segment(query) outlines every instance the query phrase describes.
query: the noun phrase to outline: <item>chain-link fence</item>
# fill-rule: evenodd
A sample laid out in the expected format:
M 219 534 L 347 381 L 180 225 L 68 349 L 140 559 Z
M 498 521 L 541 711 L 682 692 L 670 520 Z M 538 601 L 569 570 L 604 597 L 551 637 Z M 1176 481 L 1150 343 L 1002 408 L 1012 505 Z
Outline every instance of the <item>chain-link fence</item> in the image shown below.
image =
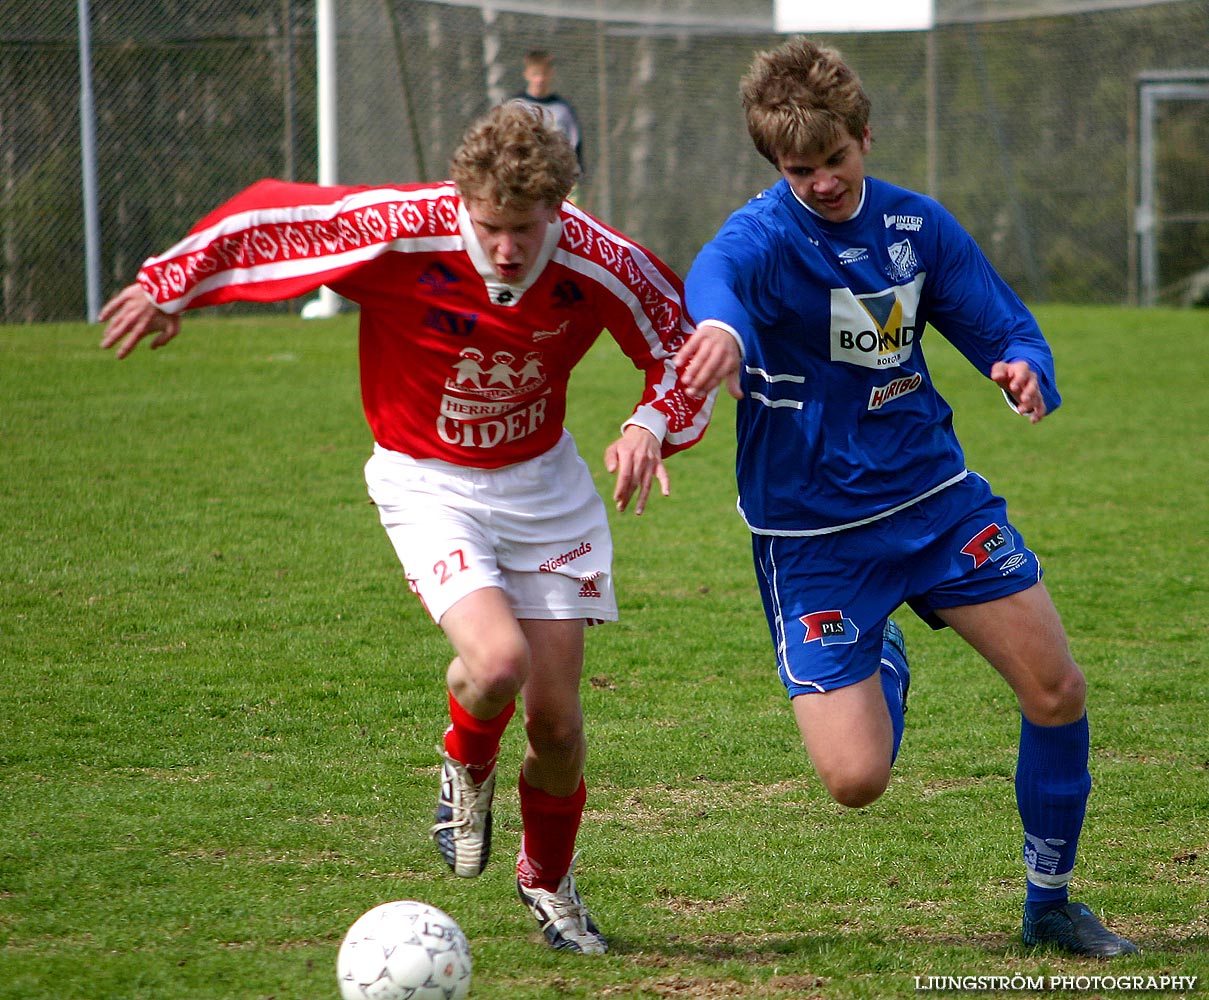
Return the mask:
M 97 191 L 103 290 L 107 295 L 130 281 L 144 258 L 180 237 L 193 221 L 244 186 L 266 175 L 315 179 L 315 54 L 313 2 L 282 0 L 275 4 L 146 0 L 93 0 L 91 7 L 91 71 L 95 99 Z M 0 6 L 0 322 L 83 319 L 86 309 L 80 125 L 81 62 L 76 5 L 65 0 L 5 0 Z
M 1190 302 L 1209 270 L 1209 101 L 1192 98 L 1209 69 L 1209 1 L 1020 3 L 940 0 L 932 32 L 828 35 L 861 73 L 874 104 L 871 174 L 937 195 L 969 228 L 1007 278 L 1029 300 L 1124 303 L 1141 299 L 1146 247 L 1153 255 L 1153 299 Z M 729 212 L 777 178 L 750 146 L 738 107 L 737 85 L 755 50 L 776 45 L 771 0 L 582 0 L 490 2 L 415 0 L 343 0 L 336 4 L 340 182 L 386 183 L 443 177 L 458 137 L 472 117 L 520 90 L 522 57 L 529 48 L 547 48 L 556 56 L 555 89 L 576 106 L 585 132 L 584 206 L 647 245 L 682 272 Z M 176 240 L 195 219 L 242 187 L 267 174 L 315 181 L 315 12 L 310 0 L 176 2 L 94 0 L 91 6 L 102 268 L 105 295 L 130 279 L 142 258 Z M 11 322 L 82 317 L 84 310 L 76 17 L 63 0 L 8 0 L 0 14 L 0 319 Z M 1139 120 L 1145 80 L 1193 80 L 1178 99 L 1148 91 L 1149 159 L 1144 161 Z

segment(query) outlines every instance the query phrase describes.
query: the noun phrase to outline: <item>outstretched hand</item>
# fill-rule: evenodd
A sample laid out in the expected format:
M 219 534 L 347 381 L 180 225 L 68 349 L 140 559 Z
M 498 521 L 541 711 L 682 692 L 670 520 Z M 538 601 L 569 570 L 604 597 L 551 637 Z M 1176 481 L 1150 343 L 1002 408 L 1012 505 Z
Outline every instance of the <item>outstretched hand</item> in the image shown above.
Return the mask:
M 1037 423 L 1046 415 L 1047 409 L 1037 375 L 1026 361 L 1005 362 L 997 361 L 992 366 L 989 377 L 1006 392 L 1015 404 L 1017 411 L 1021 414 L 1028 417 L 1031 423 Z
M 181 324 L 178 316 L 168 314 L 159 309 L 139 284 L 135 283 L 127 286 L 105 304 L 99 315 L 100 320 L 107 323 L 100 347 L 108 349 L 118 343 L 117 358 L 123 358 L 131 352 L 140 340 L 153 333 L 159 333 L 149 346 L 154 349 L 164 346 L 179 333 Z
M 725 379 L 729 393 L 736 399 L 743 398 L 739 383 L 739 368 L 742 359 L 738 343 L 725 328 L 704 322 L 698 327 L 676 354 L 675 363 L 687 395 L 696 398 L 705 398 Z
M 606 470 L 617 475 L 613 498 L 617 511 L 624 512 L 637 492 L 634 508 L 635 515 L 642 515 L 654 480 L 659 482 L 663 496 L 670 496 L 670 481 L 661 456 L 661 445 L 655 435 L 641 426 L 632 424 L 623 431 L 622 436 L 608 446 L 604 454 Z

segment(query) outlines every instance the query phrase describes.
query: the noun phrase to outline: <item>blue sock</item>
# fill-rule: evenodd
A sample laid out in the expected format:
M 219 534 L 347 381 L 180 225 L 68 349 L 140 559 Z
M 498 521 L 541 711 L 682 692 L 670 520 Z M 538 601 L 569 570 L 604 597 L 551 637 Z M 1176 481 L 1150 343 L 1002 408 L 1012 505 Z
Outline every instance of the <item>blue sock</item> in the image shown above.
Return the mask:
M 893 644 L 888 641 L 883 641 L 880 671 L 880 679 L 893 726 L 893 740 L 892 763 L 897 757 L 904 731 L 904 705 L 905 689 L 909 681 L 909 669 L 905 658 Z
M 1079 721 L 1059 726 L 1037 726 L 1023 717 L 1015 781 L 1017 803 L 1024 830 L 1024 860 L 1027 872 L 1026 908 L 1033 918 L 1068 901 L 1068 885 L 1074 866 L 1078 841 L 1084 820 L 1092 780 L 1088 771 L 1089 735 L 1087 718 L 1085 714 Z

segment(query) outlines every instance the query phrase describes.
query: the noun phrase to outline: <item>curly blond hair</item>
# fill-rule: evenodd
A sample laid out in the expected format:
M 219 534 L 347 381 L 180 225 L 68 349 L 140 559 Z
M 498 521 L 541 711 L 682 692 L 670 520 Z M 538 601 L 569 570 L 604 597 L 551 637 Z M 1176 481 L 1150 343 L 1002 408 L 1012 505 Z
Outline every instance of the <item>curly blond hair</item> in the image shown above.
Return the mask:
M 463 200 L 484 202 L 495 208 L 519 208 L 523 210 L 539 204 L 557 209 L 571 192 L 579 175 L 577 157 L 566 136 L 546 119 L 541 109 L 521 102 L 510 102 L 496 107 L 472 124 L 464 136 L 452 159 L 452 178 Z
M 780 156 L 817 154 L 825 151 L 846 134 L 862 140 L 869 121 L 870 102 L 857 75 L 847 64 L 837 50 L 819 46 L 804 38 L 798 38 L 756 55 L 750 70 L 742 79 L 740 90 L 749 133 L 758 151 L 776 167 Z

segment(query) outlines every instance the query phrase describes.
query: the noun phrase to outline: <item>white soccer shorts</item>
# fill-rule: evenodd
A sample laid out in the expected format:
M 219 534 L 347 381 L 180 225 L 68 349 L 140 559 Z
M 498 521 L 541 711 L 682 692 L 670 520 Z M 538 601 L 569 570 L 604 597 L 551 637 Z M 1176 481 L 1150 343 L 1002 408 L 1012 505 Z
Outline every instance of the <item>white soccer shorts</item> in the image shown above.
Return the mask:
M 377 446 L 365 467 L 367 487 L 412 588 L 436 623 L 454 603 L 471 592 L 489 586 L 503 589 L 519 619 L 584 619 L 591 623 L 618 620 L 612 577 L 612 543 L 605 507 L 570 434 L 565 431 L 558 444 L 538 458 L 497 469 L 477 469 L 431 459 L 418 459 Z

